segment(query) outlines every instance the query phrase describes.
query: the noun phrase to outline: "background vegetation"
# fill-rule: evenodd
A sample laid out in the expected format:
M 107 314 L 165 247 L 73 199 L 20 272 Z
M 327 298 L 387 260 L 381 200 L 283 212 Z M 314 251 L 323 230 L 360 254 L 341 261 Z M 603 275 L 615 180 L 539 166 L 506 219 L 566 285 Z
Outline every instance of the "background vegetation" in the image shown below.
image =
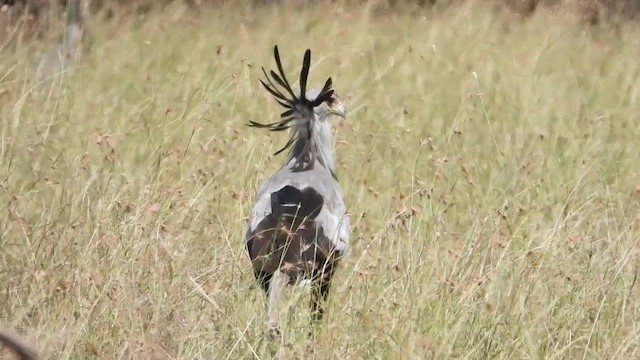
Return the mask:
M 51 82 L 36 83 L 33 76 L 37 54 L 54 43 L 49 39 L 27 41 L 18 31 L 1 49 L 0 66 L 0 324 L 17 329 L 35 343 L 46 359 L 237 359 L 241 358 L 434 359 L 631 359 L 640 356 L 640 295 L 636 281 L 640 262 L 639 173 L 640 28 L 633 22 L 587 26 L 572 13 L 542 7 L 526 19 L 478 2 L 452 7 L 379 13 L 373 5 L 316 3 L 303 8 L 231 4 L 194 10 L 178 3 L 139 17 L 92 21 L 78 67 Z M 257 185 L 282 164 L 283 158 L 270 156 L 287 137 L 244 127 L 247 120 L 273 121 L 281 111 L 258 82 L 261 66 L 273 68 L 272 45 L 279 44 L 286 70 L 296 74 L 305 48 L 313 49 L 312 84 L 331 76 L 349 111 L 348 120 L 336 126 L 339 170 L 354 224 L 352 253 L 337 276 L 326 321 L 315 344 L 307 343 L 308 294 L 302 289 L 291 289 L 284 326 L 285 344 L 271 347 L 262 340 L 265 301 L 252 276 L 242 237 Z

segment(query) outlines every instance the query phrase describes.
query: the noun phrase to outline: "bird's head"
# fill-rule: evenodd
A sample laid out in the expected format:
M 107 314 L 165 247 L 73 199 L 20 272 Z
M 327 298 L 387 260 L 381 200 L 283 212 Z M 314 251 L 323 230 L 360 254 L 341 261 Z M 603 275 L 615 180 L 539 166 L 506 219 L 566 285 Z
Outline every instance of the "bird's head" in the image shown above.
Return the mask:
M 337 93 L 333 92 L 331 96 L 319 105 L 314 108 L 314 112 L 319 120 L 328 120 L 332 116 L 338 116 L 342 118 L 346 118 L 346 108 Z M 312 101 L 316 99 L 321 93 L 321 89 L 311 89 L 306 92 L 306 98 Z
M 268 72 L 263 68 L 265 79 L 260 81 L 264 87 L 286 111 L 280 114 L 280 120 L 272 123 L 266 124 L 250 121 L 248 125 L 253 127 L 269 129 L 271 131 L 281 131 L 292 129 L 292 134 L 286 145 L 275 153 L 276 155 L 288 148 L 297 146 L 299 140 L 306 146 L 314 133 L 324 138 L 331 138 L 331 128 L 327 120 L 334 115 L 344 118 L 346 117 L 346 107 L 332 88 L 332 79 L 328 78 L 321 89 L 307 89 L 307 83 L 309 71 L 311 64 L 311 52 L 308 48 L 304 53 L 303 64 L 299 77 L 300 90 L 298 94 L 293 90 L 284 72 L 280 58 L 278 47 L 274 45 L 274 56 L 277 67 L 278 73 L 272 70 Z

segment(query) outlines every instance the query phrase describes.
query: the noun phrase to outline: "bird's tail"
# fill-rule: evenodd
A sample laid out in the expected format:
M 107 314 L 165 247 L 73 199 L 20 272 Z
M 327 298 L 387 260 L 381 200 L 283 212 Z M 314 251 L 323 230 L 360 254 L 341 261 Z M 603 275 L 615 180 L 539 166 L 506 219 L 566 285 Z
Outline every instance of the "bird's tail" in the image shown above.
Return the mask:
M 6 330 L 0 330 L 0 343 L 3 344 L 12 350 L 18 355 L 21 360 L 35 360 L 39 358 L 35 350 L 18 336 L 15 334 Z
M 80 43 L 82 36 L 83 28 L 83 24 L 81 4 L 81 0 L 68 0 L 67 7 L 67 29 L 65 39 L 66 48 L 69 49 L 76 47 Z
M 302 191 L 290 185 L 286 185 L 279 190 L 271 194 L 271 207 L 273 216 L 291 227 L 290 231 L 295 231 L 305 219 L 312 219 L 318 216 L 323 206 L 323 198 L 318 192 L 311 188 L 305 188 Z
M 324 204 L 323 197 L 315 190 L 311 188 L 299 189 L 288 185 L 271 194 L 271 216 L 272 231 L 266 238 L 272 239 L 269 247 L 270 259 L 275 262 L 271 264 L 271 270 L 280 269 L 292 279 L 302 280 L 304 273 L 312 273 L 318 251 L 316 244 L 317 233 L 319 226 L 313 222 L 320 213 Z M 303 286 L 307 283 L 302 281 L 297 284 Z

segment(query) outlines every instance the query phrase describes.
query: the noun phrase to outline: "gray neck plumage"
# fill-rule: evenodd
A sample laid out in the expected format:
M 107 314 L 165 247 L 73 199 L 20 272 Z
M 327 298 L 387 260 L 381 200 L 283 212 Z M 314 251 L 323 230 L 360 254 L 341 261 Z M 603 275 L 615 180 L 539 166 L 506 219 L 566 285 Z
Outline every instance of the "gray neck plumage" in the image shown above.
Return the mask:
M 302 168 L 304 171 L 308 166 L 312 166 L 316 161 L 328 170 L 335 176 L 335 160 L 333 150 L 333 138 L 330 126 L 327 121 L 313 121 L 310 126 L 311 135 L 309 136 L 307 127 L 301 127 L 295 130 L 299 135 L 292 148 L 287 161 L 287 165 L 293 168 Z

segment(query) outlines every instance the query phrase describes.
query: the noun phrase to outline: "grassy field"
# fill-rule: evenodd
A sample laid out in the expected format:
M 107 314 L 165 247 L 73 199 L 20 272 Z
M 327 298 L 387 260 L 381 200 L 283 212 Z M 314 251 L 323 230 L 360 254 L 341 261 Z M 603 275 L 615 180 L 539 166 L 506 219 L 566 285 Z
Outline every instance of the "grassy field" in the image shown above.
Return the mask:
M 640 122 L 640 25 L 588 28 L 569 16 L 542 11 L 523 21 L 481 6 L 465 6 L 430 14 L 376 14 L 368 8 L 349 9 L 318 5 L 303 10 L 226 8 L 193 14 L 178 5 L 141 19 L 91 24 L 89 39 L 77 68 L 54 85 L 34 82 L 35 54 L 47 44 L 23 43 L 2 50 L 0 70 L 0 323 L 18 330 L 38 346 L 45 359 L 263 359 L 276 355 L 283 359 L 630 359 L 640 357 L 640 293 L 636 280 L 640 264 Z M 288 294 L 288 313 L 283 320 L 285 344 L 279 347 L 262 341 L 265 300 L 253 277 L 242 237 L 257 186 L 285 160 L 271 155 L 288 137 L 245 127 L 247 120 L 274 121 L 281 110 L 259 83 L 261 65 L 273 69 L 272 46 L 278 43 L 288 75 L 298 74 L 304 49 L 312 48 L 311 83 L 318 86 L 330 75 L 350 114 L 336 130 L 339 176 L 346 193 L 353 224 L 353 250 L 336 277 L 326 320 L 315 345 L 308 344 L 308 293 L 294 288 Z

